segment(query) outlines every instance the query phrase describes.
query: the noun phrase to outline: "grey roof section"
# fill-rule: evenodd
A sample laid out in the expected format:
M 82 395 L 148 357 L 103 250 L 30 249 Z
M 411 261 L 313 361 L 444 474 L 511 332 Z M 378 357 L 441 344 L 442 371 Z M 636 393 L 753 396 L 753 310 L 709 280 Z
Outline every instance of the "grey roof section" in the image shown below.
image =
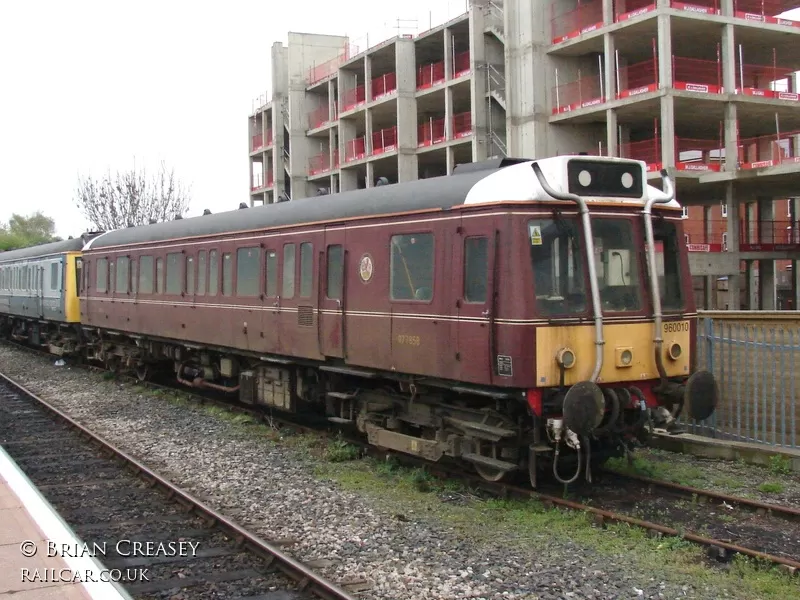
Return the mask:
M 509 158 L 495 158 L 473 163 L 462 163 L 455 166 L 453 174 L 458 175 L 473 172 L 490 170 L 494 171 L 504 167 L 532 160 L 533 159 L 527 159 Z
M 37 257 L 69 252 L 81 251 L 88 238 L 79 237 L 78 238 L 43 244 L 22 249 L 0 252 L 0 263 L 9 261 Z
M 491 168 L 483 170 L 382 186 L 267 205 L 113 231 L 98 237 L 85 250 L 92 250 L 130 244 L 171 240 L 192 237 L 262 229 L 272 227 L 315 222 L 332 222 L 349 218 L 430 209 L 446 209 L 462 204 L 472 185 L 499 169 Z

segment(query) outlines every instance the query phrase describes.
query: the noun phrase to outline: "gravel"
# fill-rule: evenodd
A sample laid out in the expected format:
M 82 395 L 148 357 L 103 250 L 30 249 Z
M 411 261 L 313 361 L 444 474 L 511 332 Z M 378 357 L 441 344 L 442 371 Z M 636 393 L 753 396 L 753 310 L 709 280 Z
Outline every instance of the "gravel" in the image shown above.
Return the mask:
M 522 540 L 514 537 L 513 523 L 476 537 L 436 515 L 425 515 L 410 507 L 400 519 L 395 505 L 365 493 L 349 491 L 314 474 L 317 461 L 300 448 L 274 443 L 196 406 L 173 403 L 81 369 L 53 366 L 54 360 L 0 344 L 0 369 L 174 482 L 265 539 L 284 540 L 284 551 L 341 584 L 364 582 L 358 597 L 370 600 L 481 598 L 492 599 L 558 600 L 650 598 L 664 599 L 744 597 L 733 582 L 728 589 L 708 589 L 708 583 L 664 568 L 644 573 L 634 553 L 611 557 L 581 543 L 543 531 Z M 442 505 L 441 510 L 457 510 L 457 506 Z

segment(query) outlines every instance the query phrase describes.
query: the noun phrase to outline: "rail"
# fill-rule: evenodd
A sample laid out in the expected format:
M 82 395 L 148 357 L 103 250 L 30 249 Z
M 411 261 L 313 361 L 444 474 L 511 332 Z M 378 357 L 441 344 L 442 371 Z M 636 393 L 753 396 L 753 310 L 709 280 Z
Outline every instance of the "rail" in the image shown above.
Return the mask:
M 781 0 L 734 0 L 734 16 L 738 18 L 746 20 L 780 25 L 794 27 L 800 27 L 800 22 L 779 15 L 785 11 L 784 4 Z
M 724 142 L 720 133 L 720 138 L 713 140 L 675 137 L 675 168 L 683 171 L 720 171 L 725 156 Z
M 350 162 L 363 159 L 366 155 L 366 143 L 365 145 L 366 138 L 362 136 L 349 141 L 345 145 L 345 162 Z
M 464 51 L 454 55 L 453 60 L 453 79 L 456 79 L 466 75 L 471 72 L 470 51 Z
M 740 224 L 740 237 L 739 248 L 743 251 L 787 251 L 800 249 L 800 222 L 788 218 L 784 219 L 750 221 L 742 220 Z
M 771 65 L 757 65 L 743 63 L 739 61 L 736 67 L 736 75 L 737 85 L 734 93 L 754 96 L 795 101 L 800 100 L 798 93 L 789 91 L 789 81 L 794 73 L 794 68 L 778 66 L 775 62 Z
M 653 138 L 631 142 L 626 142 L 619 145 L 619 156 L 622 158 L 628 158 L 642 161 L 646 163 L 647 172 L 660 171 L 662 167 L 662 160 L 661 141 L 659 136 Z
M 646 60 L 617 68 L 617 85 L 616 98 L 623 98 L 637 96 L 646 93 L 652 92 L 657 90 L 659 85 L 658 68 L 657 58 L 654 57 Z
M 606 101 L 604 94 L 602 78 L 599 74 L 583 77 L 579 70 L 577 79 L 568 83 L 557 84 L 552 92 L 552 114 L 559 114 L 602 104 Z
M 362 105 L 366 102 L 366 92 L 365 85 L 362 84 L 354 88 L 343 91 L 342 95 L 341 108 L 340 112 L 343 113 L 354 109 Z
M 444 61 L 430 63 L 417 67 L 416 86 L 418 90 L 423 90 L 439 84 L 446 80 L 445 65 Z
M 470 112 L 463 112 L 453 116 L 453 125 L 452 129 L 453 133 L 453 139 L 458 139 L 472 135 L 473 131 L 472 121 Z
M 560 14 L 555 14 L 557 4 L 552 4 L 551 9 L 552 15 L 551 22 L 551 38 L 553 44 L 558 44 L 603 27 L 603 3 L 599 0 L 592 0 L 588 2 L 579 2 L 576 8 Z
M 372 133 L 371 155 L 377 155 L 397 150 L 398 139 L 397 136 L 397 126 L 391 126 Z
M 719 57 L 715 60 L 707 60 L 676 56 L 672 56 L 673 86 L 676 89 L 699 93 L 717 94 L 722 92 L 722 81 L 721 62 Z
M 331 170 L 331 157 L 329 152 L 325 152 L 312 156 L 309 160 L 309 176 L 313 176 L 322 174 Z
M 263 134 L 259 133 L 251 136 L 251 151 L 255 152 L 259 150 L 264 147 L 264 138 Z
M 739 169 L 752 169 L 776 166 L 782 164 L 800 164 L 800 130 L 739 139 L 738 153 Z
M 446 141 L 446 118 L 441 118 L 435 119 L 431 117 L 427 122 L 418 125 L 418 147 L 424 147 L 434 145 Z
M 390 95 L 397 91 L 397 80 L 395 71 L 394 72 L 384 74 L 372 79 L 371 84 L 371 99 L 374 101 Z
M 330 108 L 325 98 L 325 104 L 318 107 L 309 113 L 308 118 L 308 129 L 316 129 L 330 122 Z

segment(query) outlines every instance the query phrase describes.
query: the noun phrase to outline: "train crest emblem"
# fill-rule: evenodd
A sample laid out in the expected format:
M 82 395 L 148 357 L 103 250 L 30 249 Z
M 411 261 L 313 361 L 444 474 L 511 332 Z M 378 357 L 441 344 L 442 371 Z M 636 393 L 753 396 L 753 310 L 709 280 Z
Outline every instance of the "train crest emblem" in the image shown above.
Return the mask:
M 372 259 L 369 254 L 365 254 L 360 258 L 359 269 L 359 274 L 363 282 L 367 282 L 371 279 L 373 275 L 374 267 Z

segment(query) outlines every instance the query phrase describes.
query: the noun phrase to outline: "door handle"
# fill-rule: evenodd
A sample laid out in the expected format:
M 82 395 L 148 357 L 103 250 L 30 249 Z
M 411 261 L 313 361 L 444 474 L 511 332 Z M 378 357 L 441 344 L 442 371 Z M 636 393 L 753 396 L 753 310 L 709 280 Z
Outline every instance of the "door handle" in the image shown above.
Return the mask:
M 489 316 L 490 312 L 490 310 L 488 309 L 481 312 L 482 316 L 487 317 Z

